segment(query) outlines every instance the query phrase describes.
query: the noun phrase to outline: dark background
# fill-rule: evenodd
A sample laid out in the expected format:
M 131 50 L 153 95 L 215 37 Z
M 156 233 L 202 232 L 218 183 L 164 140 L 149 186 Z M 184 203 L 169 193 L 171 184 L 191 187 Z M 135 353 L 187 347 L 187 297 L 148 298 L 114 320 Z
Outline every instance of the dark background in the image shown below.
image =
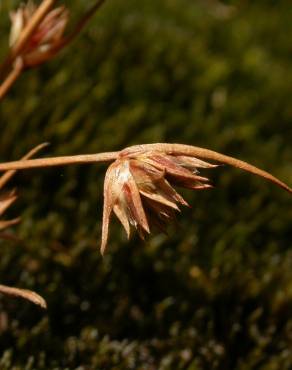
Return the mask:
M 17 186 L 20 198 L 6 217 L 22 216 L 22 223 L 10 231 L 21 239 L 19 243 L 0 241 L 0 283 L 36 290 L 48 301 L 48 312 L 20 299 L 1 297 L 0 369 L 135 369 L 148 370 L 189 369 L 287 370 L 292 368 L 292 220 L 291 195 L 263 180 L 227 167 L 208 172 L 216 188 L 208 191 L 182 192 L 192 207 L 178 215 L 178 224 L 169 227 L 168 236 L 153 233 L 144 243 L 134 236 L 129 243 L 116 219 L 112 224 L 108 252 L 103 260 L 99 254 L 104 165 L 87 165 L 19 172 L 9 187 Z M 186 143 L 210 148 L 250 162 L 269 171 L 292 185 L 292 58 L 292 1 L 228 1 L 162 0 L 108 0 L 78 40 L 48 64 L 24 74 L 0 106 L 0 158 L 2 162 L 19 158 L 35 145 L 48 140 L 52 144 L 40 156 L 68 155 L 116 150 L 137 143 L 166 142 Z M 20 2 L 1 0 L 0 17 L 0 52 L 2 60 L 6 54 L 9 29 L 8 10 Z M 66 1 L 72 12 L 72 23 L 85 11 L 87 1 Z

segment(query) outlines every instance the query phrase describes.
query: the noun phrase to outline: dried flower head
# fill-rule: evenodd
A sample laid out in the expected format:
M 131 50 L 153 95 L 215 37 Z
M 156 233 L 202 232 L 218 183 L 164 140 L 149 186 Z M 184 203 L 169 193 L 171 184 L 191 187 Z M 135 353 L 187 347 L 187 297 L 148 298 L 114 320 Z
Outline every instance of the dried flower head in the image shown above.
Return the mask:
M 101 253 L 103 254 L 106 248 L 108 238 L 110 218 L 112 213 L 116 215 L 126 231 L 129 238 L 132 225 L 143 239 L 145 234 L 150 233 L 150 229 L 155 226 L 163 231 L 167 224 L 175 218 L 175 211 L 179 211 L 179 205 L 187 206 L 188 204 L 176 190 L 174 186 L 196 190 L 201 189 L 207 189 L 211 187 L 207 178 L 199 175 L 199 168 L 211 169 L 218 166 L 205 161 L 206 159 L 234 166 L 256 175 L 261 176 L 292 193 L 292 189 L 269 173 L 245 162 L 207 149 L 179 144 L 169 144 L 159 143 L 133 146 L 120 152 L 117 159 L 110 165 L 106 173 L 104 185 L 104 201 L 102 234 Z
M 128 237 L 130 236 L 130 230 L 131 226 L 137 229 L 139 234 L 143 239 L 145 233 L 150 233 L 150 229 L 154 226 L 161 230 L 165 230 L 166 225 L 175 218 L 175 212 L 180 211 L 179 206 L 189 206 L 183 198 L 175 189 L 173 185 L 195 190 L 202 189 L 207 189 L 211 187 L 207 178 L 199 175 L 198 168 L 213 168 L 217 166 L 196 158 L 183 155 L 169 155 L 164 152 L 157 150 L 143 151 L 137 150 L 126 150 L 121 152 L 119 157 L 114 163 L 110 165 L 106 173 L 104 185 L 104 206 L 102 239 L 101 252 L 104 253 L 107 244 L 109 223 L 111 214 L 113 211 L 125 229 Z
M 186 201 L 176 191 L 173 186 L 179 186 L 191 189 L 206 189 L 211 187 L 207 178 L 199 175 L 198 168 L 213 168 L 218 165 L 205 162 L 210 160 L 220 164 L 227 164 L 263 178 L 292 194 L 292 188 L 271 174 L 244 161 L 204 148 L 181 144 L 156 143 L 152 144 L 144 144 L 130 147 L 121 151 L 39 159 L 17 161 L 0 164 L 0 171 L 15 170 L 75 164 L 105 162 L 114 161 L 107 170 L 104 185 L 104 202 L 101 253 L 105 251 L 108 238 L 110 218 L 113 212 L 120 221 L 125 229 L 129 237 L 131 226 L 137 230 L 141 237 L 150 232 L 150 228 L 154 225 L 161 229 L 165 228 L 166 224 L 174 218 L 175 212 L 179 210 L 179 205 L 187 205 Z
M 69 12 L 65 6 L 60 6 L 47 13 L 47 14 L 30 37 L 22 51 L 20 56 L 25 67 L 32 67 L 42 63 L 52 58 L 59 49 L 68 20 L 69 16 Z M 29 22 L 36 10 L 35 4 L 29 0 L 27 4 L 21 4 L 19 8 L 10 14 L 11 22 L 12 23 L 10 35 L 10 47 L 13 47 L 17 43 L 23 30 Z

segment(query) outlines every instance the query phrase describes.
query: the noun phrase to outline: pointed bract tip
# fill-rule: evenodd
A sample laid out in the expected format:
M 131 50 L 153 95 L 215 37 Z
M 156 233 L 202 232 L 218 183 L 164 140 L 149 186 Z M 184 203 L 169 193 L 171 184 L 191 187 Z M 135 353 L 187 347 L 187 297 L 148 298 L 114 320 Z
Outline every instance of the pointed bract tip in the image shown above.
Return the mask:
M 150 234 L 153 225 L 160 230 L 165 230 L 166 225 L 170 222 L 174 220 L 174 212 L 180 212 L 179 205 L 190 206 L 174 188 L 173 185 L 179 186 L 195 190 L 198 189 L 206 189 L 212 187 L 208 182 L 209 181 L 207 177 L 198 176 L 198 168 L 202 168 L 209 169 L 217 166 L 201 160 L 185 156 L 176 156 L 167 154 L 158 150 L 143 151 L 139 148 L 133 150 L 129 149 L 122 150 L 117 160 L 111 164 L 106 173 L 104 185 L 104 206 L 101 249 L 102 256 L 106 249 L 108 236 L 109 220 L 112 209 L 124 228 L 129 239 L 131 226 L 136 229 L 140 237 L 144 240 L 145 234 Z

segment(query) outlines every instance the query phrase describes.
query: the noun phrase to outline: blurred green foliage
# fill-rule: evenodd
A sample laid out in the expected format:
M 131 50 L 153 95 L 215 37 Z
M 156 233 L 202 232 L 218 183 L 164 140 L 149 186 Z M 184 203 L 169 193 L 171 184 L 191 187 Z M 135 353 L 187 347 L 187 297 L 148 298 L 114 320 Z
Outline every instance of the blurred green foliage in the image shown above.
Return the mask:
M 20 198 L 8 216 L 22 215 L 22 223 L 12 231 L 22 240 L 18 243 L 1 241 L 0 283 L 36 290 L 46 298 L 49 308 L 47 313 L 24 301 L 1 297 L 0 310 L 0 369 L 139 369 L 152 370 L 188 369 L 288 370 L 292 368 L 292 211 L 290 195 L 257 178 L 223 166 L 210 174 L 216 186 L 212 191 L 183 193 L 193 208 L 184 210 L 178 217 L 178 226 L 169 227 L 169 235 L 152 235 L 143 243 L 135 236 L 129 243 L 116 220 L 112 225 L 108 254 L 102 259 L 99 253 L 104 166 L 90 165 L 19 172 L 10 187 L 18 186 Z M 109 0 L 80 38 L 63 53 L 45 66 L 25 73 L 0 105 L 0 161 L 15 160 L 41 141 L 49 141 L 52 146 L 42 155 L 63 155 L 115 150 L 132 144 L 155 142 L 175 142 L 207 147 L 243 159 L 268 170 L 291 185 L 292 141 L 292 60 L 292 10 L 290 1 L 247 1 L 139 0 Z M 9 29 L 7 9 L 19 2 L 2 0 L 0 10 L 0 55 L 4 59 Z M 85 0 L 68 1 L 74 20 L 85 8 Z

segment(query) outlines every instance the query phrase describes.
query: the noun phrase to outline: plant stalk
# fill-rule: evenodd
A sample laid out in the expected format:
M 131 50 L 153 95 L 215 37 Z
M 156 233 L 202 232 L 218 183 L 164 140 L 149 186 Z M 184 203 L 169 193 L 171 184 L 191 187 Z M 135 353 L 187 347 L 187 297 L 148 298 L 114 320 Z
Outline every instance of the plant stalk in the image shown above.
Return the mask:
M 108 152 L 106 153 L 90 154 L 70 156 L 56 157 L 37 159 L 26 160 L 22 160 L 4 163 L 0 164 L 0 171 L 15 170 L 19 170 L 37 168 L 58 166 L 62 166 L 76 164 L 96 163 L 112 161 L 118 158 L 119 152 Z
M 2 189 L 6 184 L 14 175 L 16 172 L 16 170 L 10 170 L 3 174 L 0 178 L 0 189 Z M 30 150 L 23 158 L 22 156 L 21 160 L 26 160 L 30 158 L 45 147 L 49 145 L 48 143 L 43 143 Z
M 95 4 L 86 12 L 77 24 L 71 33 L 61 41 L 57 48 L 58 49 L 60 49 L 64 47 L 74 40 L 82 31 L 90 20 L 94 15 L 98 9 L 102 6 L 105 1 L 106 0 L 97 0 Z
M 19 59 L 19 63 L 15 63 L 13 68 L 6 78 L 0 86 L 0 101 L 4 98 L 10 89 L 14 84 L 16 81 L 20 76 L 23 70 L 22 63 Z
M 292 193 L 292 189 L 286 184 L 274 176 L 269 173 L 241 160 L 216 152 L 212 150 L 188 145 L 178 144 L 158 143 L 153 144 L 148 144 L 133 146 L 125 150 L 125 152 L 129 150 L 132 151 L 138 150 L 136 151 L 155 150 L 162 151 L 169 154 L 176 155 L 184 155 L 196 157 L 204 159 L 212 160 L 238 168 L 258 176 L 262 177 L 284 189 L 290 193 Z

